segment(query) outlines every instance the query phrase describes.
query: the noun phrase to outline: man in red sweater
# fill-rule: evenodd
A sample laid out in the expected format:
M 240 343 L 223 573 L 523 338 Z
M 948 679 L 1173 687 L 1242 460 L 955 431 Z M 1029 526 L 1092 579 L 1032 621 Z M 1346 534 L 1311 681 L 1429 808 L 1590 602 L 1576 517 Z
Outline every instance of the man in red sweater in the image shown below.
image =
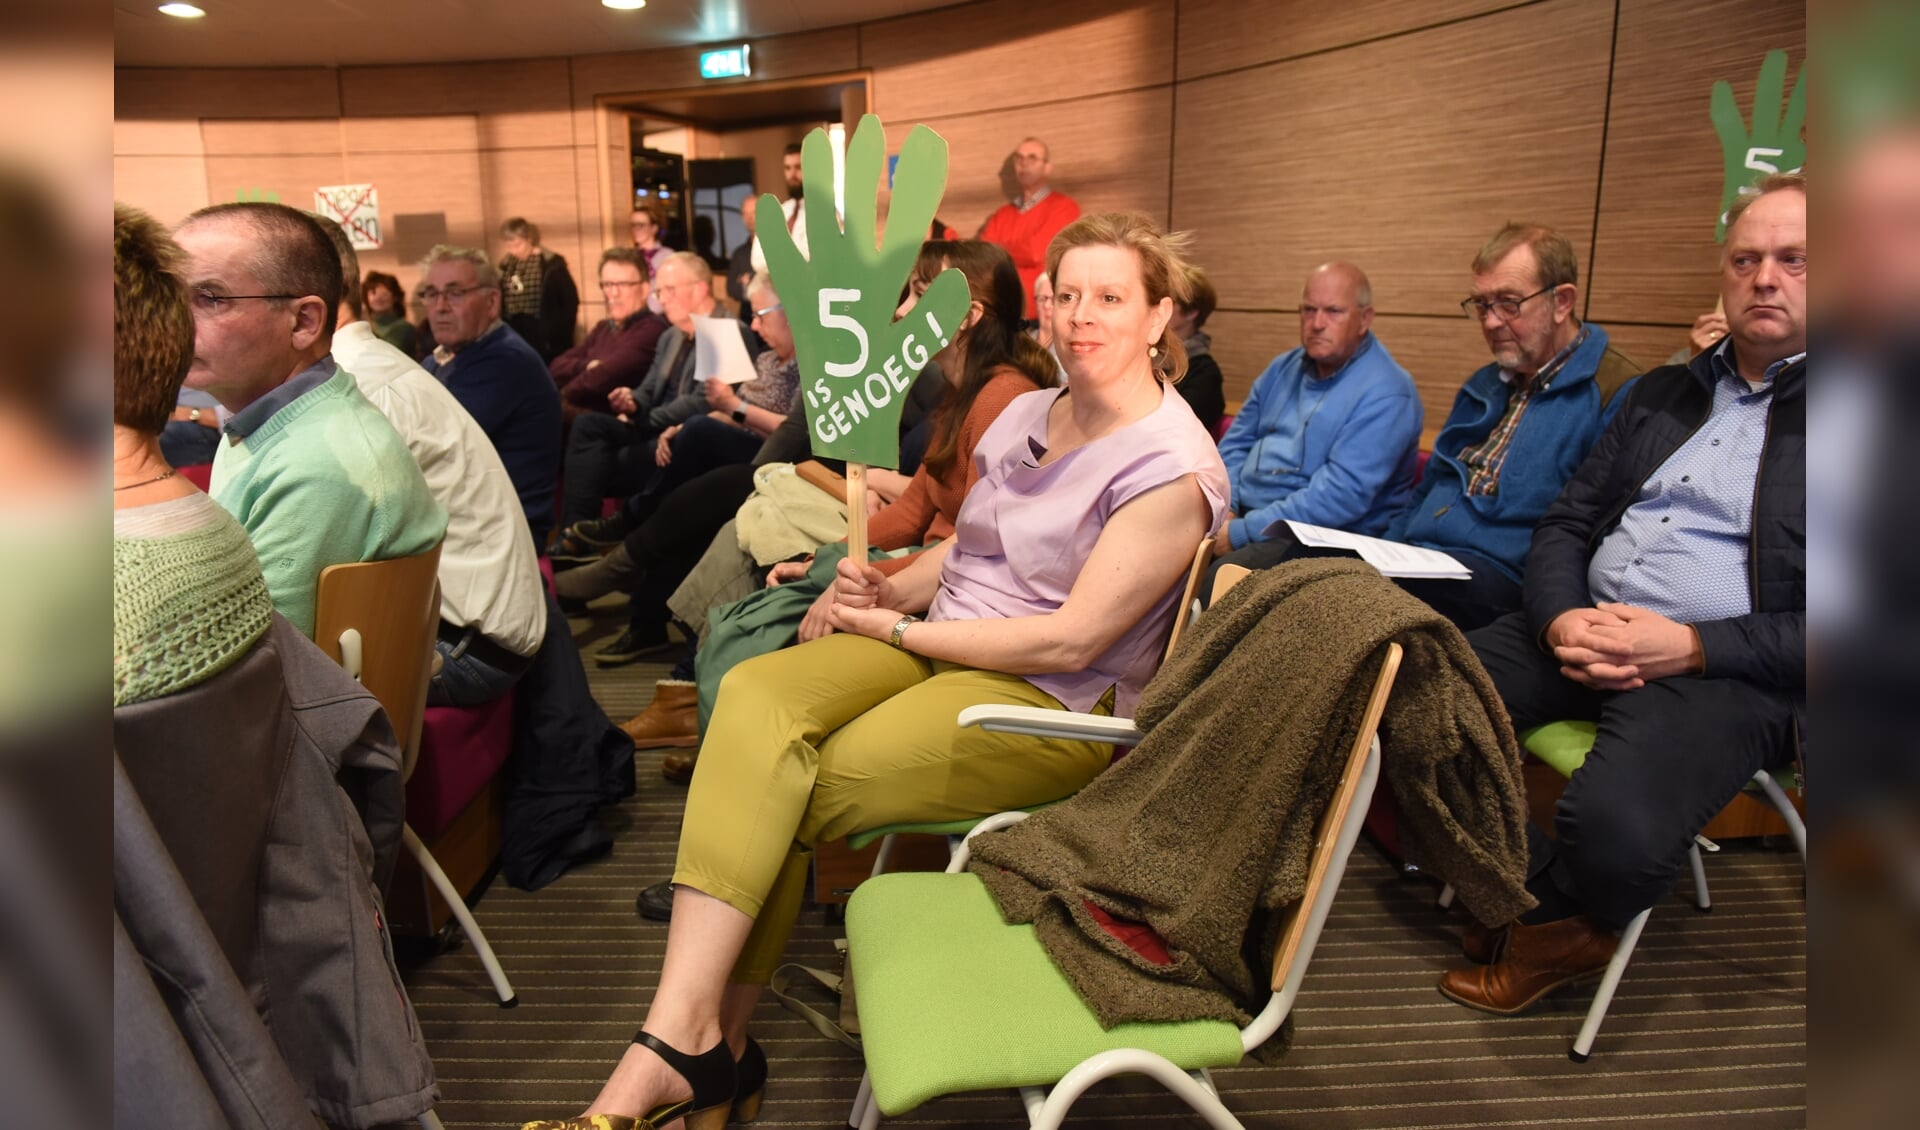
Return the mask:
M 978 237 L 1007 249 L 1019 273 L 1026 298 L 1025 318 L 1035 320 L 1036 314 L 1031 295 L 1037 276 L 1044 270 L 1047 247 L 1056 234 L 1080 215 L 1079 205 L 1069 197 L 1050 188 L 1052 168 L 1048 146 L 1036 138 L 1026 138 L 1013 153 L 1013 170 L 1020 187 L 1020 196 L 991 215 Z

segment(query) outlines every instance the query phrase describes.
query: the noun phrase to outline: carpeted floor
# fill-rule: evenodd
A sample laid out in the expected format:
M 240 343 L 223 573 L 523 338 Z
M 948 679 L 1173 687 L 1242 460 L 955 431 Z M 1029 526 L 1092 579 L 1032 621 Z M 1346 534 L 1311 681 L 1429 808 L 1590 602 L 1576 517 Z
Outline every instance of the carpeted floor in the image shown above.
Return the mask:
M 1715 909 L 1701 914 L 1678 894 L 1654 911 L 1588 1064 L 1574 1065 L 1565 1055 L 1591 997 L 1588 989 L 1568 989 L 1536 1015 L 1506 1020 L 1475 1013 L 1440 998 L 1433 984 L 1457 960 L 1458 912 L 1436 910 L 1433 880 L 1405 876 L 1365 839 L 1357 848 L 1297 1003 L 1295 1045 L 1283 1063 L 1215 1072 L 1225 1103 L 1250 1127 L 1393 1128 L 1659 1124 L 1668 1126 L 1797 1127 L 1806 1123 L 1806 930 L 1801 868 L 1796 854 L 1734 844 L 1707 862 Z M 469 947 L 462 946 L 412 971 L 408 985 L 439 1073 L 443 1099 L 437 1111 L 448 1127 L 499 1127 L 579 1112 L 638 1026 L 656 983 L 667 928 L 636 918 L 633 894 L 670 873 L 685 791 L 662 780 L 657 750 L 638 755 L 640 794 L 605 815 L 619 835 L 613 855 L 531 895 L 495 884 L 476 912 L 519 994 L 519 1008 L 500 1010 Z M 768 1000 L 754 1029 L 771 1060 L 771 1080 L 758 1126 L 842 1127 L 862 1070 L 858 1058 Z M 1106 1083 L 1075 1106 L 1075 1126 L 1200 1126 L 1200 1121 L 1143 1080 Z M 1011 1092 L 943 1098 L 886 1125 L 926 1127 L 1006 1127 L 1026 1124 Z M 605 671 L 587 664 L 598 696 L 617 722 L 644 707 L 665 667 L 646 663 Z M 804 914 L 789 955 L 811 964 L 831 964 L 834 928 L 817 908 Z M 611 619 L 574 622 L 585 651 L 611 636 Z

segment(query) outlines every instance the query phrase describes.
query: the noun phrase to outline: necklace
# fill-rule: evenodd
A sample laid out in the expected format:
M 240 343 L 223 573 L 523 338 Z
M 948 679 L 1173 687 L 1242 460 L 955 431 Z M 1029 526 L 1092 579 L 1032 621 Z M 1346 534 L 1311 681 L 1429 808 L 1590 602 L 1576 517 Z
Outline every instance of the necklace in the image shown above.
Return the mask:
M 175 476 L 177 472 L 172 469 L 163 474 L 136 482 L 122 485 L 117 485 L 112 489 L 116 492 L 122 491 L 166 480 Z

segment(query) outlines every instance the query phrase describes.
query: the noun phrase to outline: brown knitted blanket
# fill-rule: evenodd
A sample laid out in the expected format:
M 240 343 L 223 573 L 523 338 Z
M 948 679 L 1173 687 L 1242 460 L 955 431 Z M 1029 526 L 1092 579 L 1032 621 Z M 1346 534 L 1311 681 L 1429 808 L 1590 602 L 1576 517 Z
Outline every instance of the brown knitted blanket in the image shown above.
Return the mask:
M 973 866 L 1009 923 L 1033 922 L 1042 945 L 1106 1028 L 1124 1022 L 1216 1018 L 1243 1025 L 1266 1001 L 1273 948 L 1282 914 L 1304 891 L 1313 835 L 1360 725 L 1386 641 L 1398 641 L 1406 652 L 1380 727 L 1384 775 L 1400 804 L 1409 853 L 1454 885 L 1461 900 L 1483 923 L 1505 923 L 1534 904 L 1526 890 L 1526 808 L 1519 747 L 1493 686 L 1458 629 L 1360 561 L 1310 558 L 1254 573 L 1202 615 L 1143 693 L 1136 720 L 1146 737 L 1136 749 L 1072 799 L 1003 831 L 975 838 Z M 1114 917 L 1149 926 L 1165 943 L 1172 961 L 1160 966 L 1141 957 L 1097 924 L 1088 903 Z

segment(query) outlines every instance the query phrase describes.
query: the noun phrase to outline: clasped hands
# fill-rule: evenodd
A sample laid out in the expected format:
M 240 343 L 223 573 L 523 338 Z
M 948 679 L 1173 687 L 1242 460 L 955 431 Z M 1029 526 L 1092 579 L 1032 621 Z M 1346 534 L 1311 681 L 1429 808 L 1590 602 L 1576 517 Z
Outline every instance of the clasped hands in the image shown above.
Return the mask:
M 889 578 L 875 567 L 843 558 L 836 566 L 836 580 L 822 599 L 827 601 L 826 618 L 832 629 L 890 642 L 893 630 L 903 614 L 894 609 L 895 595 Z
M 1678 623 L 1650 610 L 1625 604 L 1603 602 L 1592 608 L 1573 609 L 1556 616 L 1544 635 L 1566 678 L 1598 691 L 1628 691 L 1644 686 L 1647 682 L 1677 675 L 1698 673 L 1704 667 L 1704 656 L 1697 633 L 1689 625 Z

